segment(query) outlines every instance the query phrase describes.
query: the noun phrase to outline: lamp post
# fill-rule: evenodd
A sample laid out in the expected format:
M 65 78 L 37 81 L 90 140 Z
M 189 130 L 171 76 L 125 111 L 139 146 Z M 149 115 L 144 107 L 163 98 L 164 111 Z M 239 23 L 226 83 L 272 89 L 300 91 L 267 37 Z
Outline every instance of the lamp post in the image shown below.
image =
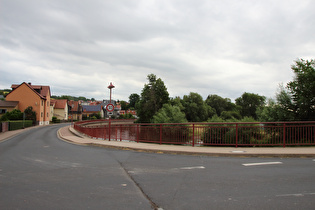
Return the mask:
M 111 103 L 111 98 L 112 92 L 112 88 L 116 88 L 115 87 L 112 83 L 111 81 L 110 84 L 108 87 L 110 90 L 110 105 Z
M 113 112 L 114 110 L 114 106 L 111 101 L 112 89 L 116 87 L 111 83 L 113 82 L 110 82 L 110 86 L 109 84 L 108 89 L 110 89 L 110 103 L 106 106 L 106 110 L 109 112 Z M 111 115 L 109 115 L 109 133 L 108 131 L 109 135 L 109 142 L 111 138 Z

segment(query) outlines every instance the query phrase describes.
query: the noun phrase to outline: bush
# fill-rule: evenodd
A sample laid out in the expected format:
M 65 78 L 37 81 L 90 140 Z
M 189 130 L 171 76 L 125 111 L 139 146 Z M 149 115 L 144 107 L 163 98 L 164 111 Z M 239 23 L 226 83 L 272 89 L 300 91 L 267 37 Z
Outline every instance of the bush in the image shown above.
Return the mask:
M 265 144 L 270 143 L 271 137 L 265 130 L 261 129 L 260 124 L 240 124 L 243 123 L 252 122 L 256 122 L 252 117 L 246 117 L 241 120 L 234 122 L 239 123 L 238 128 L 237 132 L 235 124 L 224 124 L 224 122 L 227 122 L 216 116 L 209 121 L 216 122 L 220 122 L 220 124 L 212 124 L 207 128 L 202 136 L 203 143 L 207 145 L 208 144 L 214 144 L 218 145 L 223 144 L 236 144 L 236 135 L 237 133 L 238 144 Z
M 62 121 L 59 119 L 57 119 L 57 117 L 52 117 L 52 123 L 60 123 Z
M 119 119 L 135 119 L 135 118 L 131 113 L 127 113 L 125 114 L 119 115 Z
M 0 121 L 18 120 L 23 120 L 23 113 L 19 110 L 15 109 L 10 112 L 5 113 L 1 118 Z

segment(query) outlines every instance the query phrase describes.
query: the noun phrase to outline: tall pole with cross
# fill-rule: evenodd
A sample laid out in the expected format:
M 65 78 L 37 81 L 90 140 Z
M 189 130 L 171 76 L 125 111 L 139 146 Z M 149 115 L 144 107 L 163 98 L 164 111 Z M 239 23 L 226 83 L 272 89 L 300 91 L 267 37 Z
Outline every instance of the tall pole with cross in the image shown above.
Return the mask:
M 111 83 L 113 82 L 110 82 L 110 86 L 109 84 L 108 89 L 110 89 L 110 101 L 108 105 L 106 107 L 106 111 L 107 109 L 108 113 L 112 113 L 114 110 L 114 106 L 111 101 L 112 95 L 112 89 L 116 87 Z M 109 132 L 108 130 L 109 136 L 109 142 L 111 139 L 111 115 L 109 115 Z

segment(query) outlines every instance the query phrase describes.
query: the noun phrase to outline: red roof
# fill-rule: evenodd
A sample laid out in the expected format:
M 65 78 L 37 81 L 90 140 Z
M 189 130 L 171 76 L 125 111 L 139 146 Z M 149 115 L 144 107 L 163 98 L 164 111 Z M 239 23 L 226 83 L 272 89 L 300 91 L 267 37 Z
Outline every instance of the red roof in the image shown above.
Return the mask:
M 51 101 L 55 103 L 55 107 L 53 108 L 58 109 L 62 109 L 66 108 L 67 103 L 67 99 L 52 99 Z
M 17 88 L 23 84 L 27 85 L 31 90 L 32 90 L 39 96 L 43 99 L 46 99 L 49 94 L 50 94 L 50 88 L 49 86 L 35 85 L 31 85 L 31 83 L 29 83 L 23 82 L 23 83 L 19 85 L 15 84 L 12 84 L 11 89 L 12 87 L 12 91 L 11 92 L 15 90 Z
M 72 101 L 68 101 L 68 104 L 71 109 L 71 111 L 79 111 L 79 102 L 77 101 L 70 100 Z

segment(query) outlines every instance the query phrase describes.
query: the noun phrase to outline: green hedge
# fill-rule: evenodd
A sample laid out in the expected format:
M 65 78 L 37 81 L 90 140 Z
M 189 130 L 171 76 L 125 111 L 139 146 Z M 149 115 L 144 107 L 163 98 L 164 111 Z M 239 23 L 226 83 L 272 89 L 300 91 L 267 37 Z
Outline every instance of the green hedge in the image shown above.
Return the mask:
M 9 121 L 9 131 L 16 130 L 28 127 L 31 127 L 33 125 L 33 121 L 31 120 L 25 120 L 23 124 L 23 120 L 20 121 Z

